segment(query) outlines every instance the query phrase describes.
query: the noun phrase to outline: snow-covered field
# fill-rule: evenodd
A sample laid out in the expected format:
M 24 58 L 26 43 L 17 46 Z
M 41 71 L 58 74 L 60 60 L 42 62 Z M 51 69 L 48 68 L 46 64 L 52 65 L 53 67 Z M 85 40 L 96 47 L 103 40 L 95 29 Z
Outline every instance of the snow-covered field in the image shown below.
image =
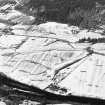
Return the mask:
M 105 43 L 95 43 L 95 44 L 84 42 L 86 43 L 78 43 L 79 40 L 84 38 L 86 39 L 91 38 L 89 39 L 94 39 L 105 38 L 104 34 L 103 36 L 98 32 L 88 32 L 88 30 L 81 30 L 77 27 L 73 26 L 69 26 L 65 24 L 62 24 L 54 22 L 49 22 L 35 26 L 37 25 L 32 25 L 30 24 L 34 21 L 34 17 L 30 16 L 27 16 L 17 11 L 11 9 L 12 7 L 5 6 L 5 8 L 9 8 L 11 10 L 4 10 L 8 12 L 9 13 L 0 13 L 0 72 L 2 72 L 13 79 L 26 84 L 36 86 L 47 91 L 53 92 L 53 93 L 66 95 L 71 93 L 73 95 L 83 96 L 90 97 L 97 97 L 103 99 L 105 99 L 105 93 L 104 95 L 105 89 Z M 55 83 L 56 85 L 64 88 L 68 91 L 65 93 L 57 91 L 53 91 L 48 88 L 48 87 L 51 83 Z M 3 7 L 0 9 L 4 9 Z

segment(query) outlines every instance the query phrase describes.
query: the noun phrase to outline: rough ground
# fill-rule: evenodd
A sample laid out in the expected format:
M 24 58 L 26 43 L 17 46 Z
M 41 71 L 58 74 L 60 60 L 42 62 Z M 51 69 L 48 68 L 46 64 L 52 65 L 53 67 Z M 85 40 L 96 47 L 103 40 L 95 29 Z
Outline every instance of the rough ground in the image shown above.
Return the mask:
M 63 24 L 54 22 L 48 22 L 43 24 L 37 25 L 32 25 L 33 22 L 35 18 L 31 16 L 27 16 L 27 15 L 15 10 L 13 5 L 8 4 L 0 8 L 0 71 L 13 79 L 26 84 L 28 85 L 32 85 L 41 89 L 52 92 L 56 94 L 68 95 L 69 94 L 80 96 L 92 97 L 96 97 L 101 99 L 105 99 L 105 93 L 104 95 L 105 89 L 105 46 L 105 36 L 100 34 L 104 31 L 105 26 L 101 28 L 103 29 L 93 31 L 83 30 L 82 30 L 75 26 L 68 26 L 67 24 Z M 92 43 L 93 40 L 95 40 L 95 43 Z M 82 43 L 81 40 L 85 40 Z

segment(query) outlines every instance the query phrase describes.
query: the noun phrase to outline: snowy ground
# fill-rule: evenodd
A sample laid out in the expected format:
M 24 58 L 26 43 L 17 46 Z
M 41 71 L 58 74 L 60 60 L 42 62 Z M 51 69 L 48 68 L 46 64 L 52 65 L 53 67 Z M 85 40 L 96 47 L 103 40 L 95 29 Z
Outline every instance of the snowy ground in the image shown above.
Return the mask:
M 16 80 L 26 84 L 36 86 L 42 89 L 46 89 L 48 91 L 54 92 L 57 94 L 61 94 L 66 95 L 71 93 L 73 95 L 83 96 L 90 97 L 96 97 L 100 98 L 105 99 L 105 74 L 105 43 L 96 43 L 92 45 L 91 43 L 78 43 L 79 40 L 84 38 L 89 39 L 87 38 L 94 39 L 105 38 L 105 36 L 103 36 L 99 33 L 104 30 L 100 30 L 97 32 L 88 32 L 88 30 L 81 30 L 77 27 L 72 26 L 70 27 L 67 25 L 54 22 L 50 22 L 36 26 L 37 25 L 31 25 L 31 24 L 34 20 L 35 19 L 31 16 L 26 16 L 26 15 L 19 12 L 11 9 L 12 7 L 7 5 L 7 7 L 5 5 L 5 8 L 10 8 L 4 11 L 6 12 L 1 12 L 0 15 L 0 72 L 4 73 L 8 76 Z M 48 88 L 48 86 L 52 83 L 56 83 L 56 85 L 64 88 L 68 90 L 67 92 L 55 91 Z M 89 54 L 93 49 L 94 53 L 93 54 Z M 3 10 L 4 6 L 0 9 Z

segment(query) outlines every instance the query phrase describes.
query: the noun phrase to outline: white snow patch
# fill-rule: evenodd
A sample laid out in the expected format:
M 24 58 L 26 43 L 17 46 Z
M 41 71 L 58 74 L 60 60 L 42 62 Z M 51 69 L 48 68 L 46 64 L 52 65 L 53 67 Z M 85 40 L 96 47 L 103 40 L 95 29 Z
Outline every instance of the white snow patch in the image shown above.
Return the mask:
M 7 25 L 6 24 L 0 23 L 0 29 L 2 30 L 7 28 Z
M 30 28 L 32 26 L 28 25 L 17 24 L 17 25 L 12 26 L 11 29 L 16 30 L 26 30 Z
M 22 13 L 18 11 L 14 10 L 11 11 L 7 14 L 5 18 L 8 20 L 11 20 L 16 18 L 22 16 Z
M 23 36 L 16 36 L 10 35 L 12 36 L 1 36 L 0 39 L 0 46 L 5 47 L 7 48 L 17 44 L 21 43 L 22 40 L 26 38 Z

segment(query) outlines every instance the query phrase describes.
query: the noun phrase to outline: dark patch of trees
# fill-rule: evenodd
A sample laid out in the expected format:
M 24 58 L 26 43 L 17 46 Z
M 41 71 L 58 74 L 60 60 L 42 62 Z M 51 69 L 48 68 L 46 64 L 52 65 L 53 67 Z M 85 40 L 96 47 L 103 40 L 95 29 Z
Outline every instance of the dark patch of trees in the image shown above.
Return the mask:
M 80 24 L 84 19 L 84 12 L 91 11 L 94 7 L 94 10 L 96 6 L 96 2 L 98 2 L 102 4 L 105 2 L 104 0 L 99 0 L 101 1 L 97 0 L 30 0 L 29 3 L 25 4 L 24 5 L 23 7 L 19 6 L 18 6 L 15 8 L 19 10 L 23 10 L 23 12 L 27 12 L 29 14 L 33 15 L 37 17 L 36 20 L 36 22 L 40 24 L 42 21 L 42 23 L 48 21 L 54 21 L 63 23 L 67 23 L 71 25 L 80 25 Z

